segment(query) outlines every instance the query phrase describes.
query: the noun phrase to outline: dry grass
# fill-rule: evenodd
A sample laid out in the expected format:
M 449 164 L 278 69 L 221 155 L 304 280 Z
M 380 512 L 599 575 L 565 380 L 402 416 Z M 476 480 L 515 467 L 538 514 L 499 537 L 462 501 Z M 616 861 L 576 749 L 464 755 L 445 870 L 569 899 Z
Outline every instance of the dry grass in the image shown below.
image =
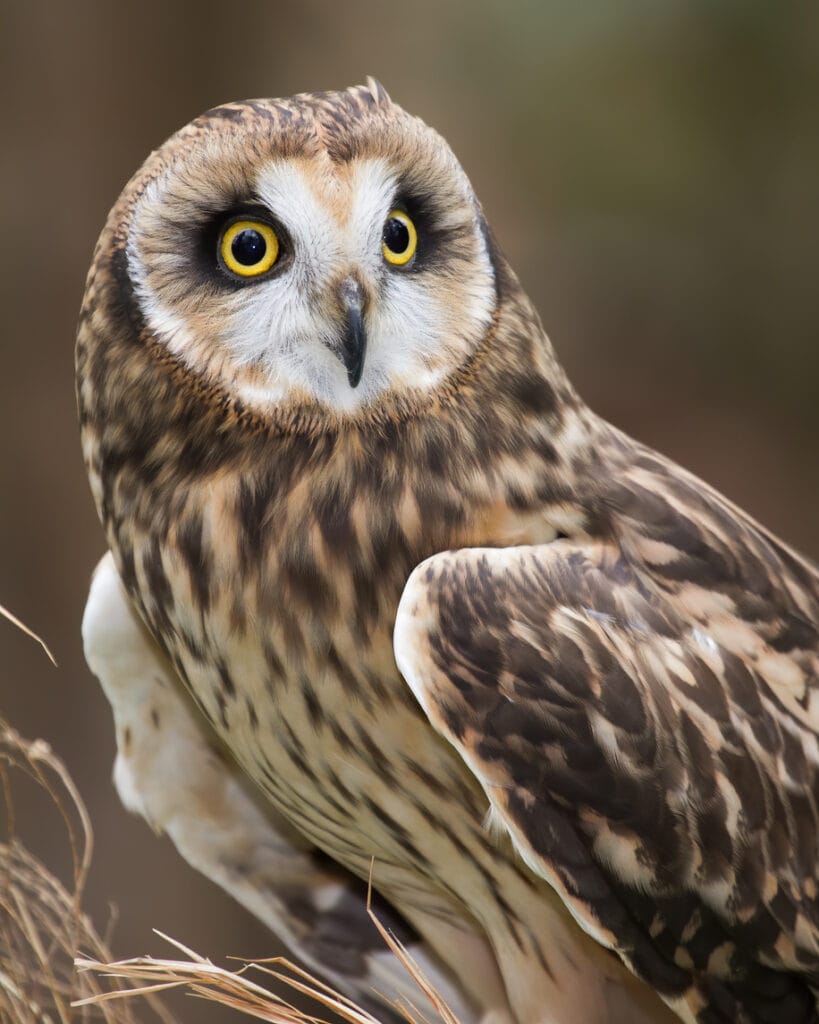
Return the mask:
M 83 892 L 90 866 L 94 838 L 87 810 L 64 765 L 43 740 L 28 742 L 0 718 L 0 802 L 5 820 L 0 849 L 0 1021 L 18 1024 L 65 1024 L 82 1020 L 102 1020 L 110 1024 L 137 1024 L 131 1003 L 71 1008 L 74 1002 L 103 994 L 101 983 L 93 974 L 78 975 L 72 964 L 78 950 L 86 950 L 93 958 L 111 960 L 111 953 L 82 909 Z M 54 836 L 66 837 L 71 853 L 71 881 L 67 887 L 29 850 L 16 832 L 14 793 L 21 776 L 27 777 L 48 795 L 55 819 Z M 166 1024 L 173 1024 L 174 1018 L 155 1003 L 151 1010 Z
M 18 618 L 9 610 L 4 606 L 0 604 L 0 616 L 6 619 L 21 631 L 39 644 L 44 652 L 55 667 L 57 667 L 57 663 L 51 651 L 43 639 Z
M 115 981 L 142 982 L 136 989 L 111 991 L 106 995 L 95 995 L 83 1000 L 83 1005 L 120 1001 L 139 995 L 153 995 L 168 988 L 183 987 L 192 994 L 230 1008 L 252 1018 L 276 1024 L 323 1024 L 322 1010 L 328 1010 L 349 1024 L 381 1024 L 376 1017 L 286 958 L 279 957 L 242 963 L 235 971 L 221 967 L 161 933 L 157 933 L 187 956 L 185 960 L 157 959 L 146 957 L 108 963 L 85 959 L 77 960 L 77 969 L 82 972 L 95 972 Z M 385 929 L 370 910 L 370 915 L 386 943 L 399 959 L 422 993 L 429 999 L 436 1011 L 437 1019 L 434 1023 L 411 1002 L 397 998 L 393 1005 L 409 1024 L 458 1024 L 457 1019 L 404 947 Z M 249 977 L 254 971 L 257 976 L 265 976 L 292 990 L 316 1005 L 316 1012 L 309 1012 L 294 1005 Z

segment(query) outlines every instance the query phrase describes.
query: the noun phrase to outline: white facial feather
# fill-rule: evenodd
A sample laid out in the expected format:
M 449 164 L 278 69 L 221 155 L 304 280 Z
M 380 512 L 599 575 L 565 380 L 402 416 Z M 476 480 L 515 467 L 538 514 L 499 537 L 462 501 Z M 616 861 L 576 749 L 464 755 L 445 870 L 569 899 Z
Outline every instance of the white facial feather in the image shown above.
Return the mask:
M 253 382 L 238 380 L 233 384 L 244 402 L 264 410 L 299 392 L 344 413 L 362 406 L 389 389 L 429 390 L 461 363 L 489 325 L 495 300 L 493 269 L 483 240 L 479 235 L 479 260 L 471 281 L 461 283 L 464 299 L 453 308 L 446 300 L 447 290 L 430 288 L 429 276 L 388 266 L 382 254 L 382 228 L 396 200 L 397 176 L 384 159 L 366 158 L 345 166 L 343 176 L 329 160 L 273 160 L 259 168 L 254 187 L 256 198 L 287 231 L 293 249 L 287 267 L 222 299 L 219 322 L 212 325 L 216 339 L 237 365 L 255 369 Z M 147 325 L 175 354 L 195 365 L 196 343 L 183 312 L 162 301 L 149 280 L 137 230 L 128 245 L 129 266 Z M 350 275 L 362 282 L 368 298 L 366 311 L 367 351 L 360 385 L 351 388 L 344 365 L 334 353 L 341 327 L 335 288 Z M 180 254 L 151 252 L 151 266 L 169 274 L 180 272 Z M 166 201 L 162 178 L 147 190 L 142 202 L 155 206 Z
M 181 357 L 192 347 L 192 338 L 184 315 L 161 301 L 148 279 L 148 272 L 141 248 L 142 237 L 140 231 L 135 230 L 129 235 L 126 251 L 129 273 L 143 315 L 148 326 L 154 335 L 162 340 L 171 352 Z M 154 210 L 162 206 L 167 199 L 166 188 L 168 173 L 148 184 L 140 201 L 140 207 Z M 152 261 L 159 264 L 160 269 L 171 274 L 179 274 L 184 268 L 176 251 L 152 254 Z

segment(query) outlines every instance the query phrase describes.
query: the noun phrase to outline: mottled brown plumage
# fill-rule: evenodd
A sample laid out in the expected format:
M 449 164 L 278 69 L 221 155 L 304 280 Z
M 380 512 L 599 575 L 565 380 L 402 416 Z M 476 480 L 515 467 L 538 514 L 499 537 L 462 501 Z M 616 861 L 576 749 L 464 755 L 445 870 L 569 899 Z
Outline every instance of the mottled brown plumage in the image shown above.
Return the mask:
M 373 85 L 344 92 L 228 105 L 202 116 L 150 156 L 113 209 L 94 256 L 76 349 L 83 446 L 93 491 L 119 576 L 142 621 L 224 744 L 289 827 L 360 879 L 375 856 L 375 885 L 451 970 L 475 1012 L 518 1021 L 659 1021 L 667 1013 L 653 989 L 686 1021 L 812 1021 L 819 940 L 816 902 L 817 630 L 819 587 L 816 570 L 700 481 L 616 431 L 583 406 L 557 362 L 535 312 L 487 231 L 477 201 L 445 143 Z M 360 287 L 370 339 L 359 392 L 344 377 L 331 337 L 243 349 L 244 304 L 264 302 L 265 282 L 234 288 L 217 272 L 213 226 L 236 209 L 289 190 L 302 201 L 282 277 L 309 295 L 332 334 L 340 276 Z M 298 217 L 326 217 L 342 240 L 383 179 L 389 183 L 378 218 L 399 200 L 419 222 L 419 257 L 405 270 L 384 270 L 337 243 L 325 272 L 302 260 Z M 319 919 L 303 911 L 293 939 L 309 947 Z M 409 300 L 401 335 L 388 311 Z M 483 824 L 489 806 L 502 827 L 495 836 Z M 324 237 L 304 231 L 320 253 Z

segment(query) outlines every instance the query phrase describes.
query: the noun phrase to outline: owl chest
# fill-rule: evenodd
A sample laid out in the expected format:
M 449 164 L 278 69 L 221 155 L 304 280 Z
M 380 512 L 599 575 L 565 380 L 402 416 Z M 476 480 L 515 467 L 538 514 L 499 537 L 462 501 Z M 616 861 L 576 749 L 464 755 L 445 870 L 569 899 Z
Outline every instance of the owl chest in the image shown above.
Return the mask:
M 356 606 L 358 587 L 353 569 L 301 578 L 292 566 L 271 560 L 263 572 L 225 572 L 203 602 L 182 552 L 169 545 L 160 552 L 167 586 L 141 589 L 147 619 L 168 648 L 182 678 L 222 740 L 279 811 L 313 842 L 357 873 L 367 875 L 371 858 L 393 865 L 399 888 L 429 872 L 431 864 L 453 860 L 453 847 L 443 832 L 480 830 L 486 802 L 452 748 L 433 731 L 394 664 L 392 626 L 402 582 L 391 584 L 389 567 L 373 584 L 364 607 Z M 442 822 L 442 832 L 430 828 L 430 818 Z M 221 573 L 217 557 L 211 557 L 215 573 Z M 156 593 L 166 594 L 160 608 Z
M 373 857 L 379 865 L 380 884 L 397 898 L 406 897 L 414 906 L 433 899 L 429 878 L 445 878 L 457 866 L 455 851 L 481 832 L 487 802 L 451 747 L 435 734 L 393 666 L 387 664 L 388 643 L 374 643 L 367 658 L 352 664 L 335 654 L 330 662 L 290 667 L 281 676 L 270 673 L 261 639 L 226 653 L 218 669 L 189 675 L 210 719 L 239 762 L 277 808 L 306 837 L 357 874 L 366 878 Z

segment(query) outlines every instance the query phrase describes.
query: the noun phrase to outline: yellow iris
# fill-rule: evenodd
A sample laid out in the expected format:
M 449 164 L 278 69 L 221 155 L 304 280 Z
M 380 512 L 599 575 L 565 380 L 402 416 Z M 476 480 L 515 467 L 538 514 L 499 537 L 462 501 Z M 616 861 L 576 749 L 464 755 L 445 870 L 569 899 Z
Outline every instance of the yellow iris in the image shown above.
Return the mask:
M 275 231 L 268 223 L 252 220 L 238 220 L 229 225 L 222 235 L 220 243 L 220 254 L 225 267 L 232 273 L 245 278 L 256 277 L 269 271 L 276 262 L 279 254 L 279 242 Z
M 388 216 L 384 226 L 382 238 L 382 250 L 384 258 L 391 264 L 397 266 L 407 265 L 415 254 L 417 248 L 418 238 L 415 226 L 410 217 L 403 211 L 395 209 Z

